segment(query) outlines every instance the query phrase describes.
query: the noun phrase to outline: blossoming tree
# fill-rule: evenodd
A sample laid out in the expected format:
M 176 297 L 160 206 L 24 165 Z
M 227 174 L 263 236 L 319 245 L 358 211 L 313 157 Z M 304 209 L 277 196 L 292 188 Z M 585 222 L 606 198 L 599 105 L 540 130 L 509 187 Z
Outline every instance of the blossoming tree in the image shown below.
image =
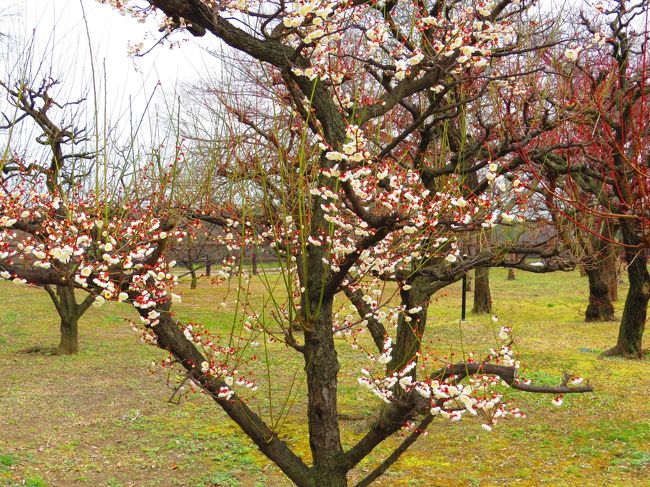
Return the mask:
M 592 9 L 582 13 L 576 22 L 579 32 L 574 45 L 566 49 L 558 65 L 564 76 L 558 85 L 556 106 L 570 116 L 554 135 L 567 148 L 554 153 L 552 157 L 530 157 L 532 173 L 538 175 L 546 192 L 555 199 L 554 207 L 575 223 L 582 231 L 603 242 L 595 245 L 597 258 L 602 260 L 603 249 L 617 244 L 622 246 L 630 287 L 626 297 L 617 344 L 603 355 L 639 358 L 643 356 L 642 340 L 650 295 L 650 275 L 647 269 L 647 250 L 649 246 L 648 167 L 649 104 L 647 43 L 649 39 L 648 15 L 650 11 L 647 2 L 608 1 L 599 3 Z M 597 300 L 607 296 L 607 284 L 601 270 L 593 276 Z M 604 309 L 603 314 L 614 314 Z
M 89 172 L 86 162 L 95 158 L 95 153 L 83 149 L 88 139 L 84 129 L 77 128 L 73 120 L 79 115 L 74 111 L 83 104 L 83 99 L 59 104 L 52 93 L 60 82 L 47 78 L 36 84 L 33 80 L 20 78 L 0 82 L 0 87 L 6 95 L 11 110 L 3 114 L 4 120 L 0 128 L 8 133 L 8 144 L 4 153 L 13 153 L 13 157 L 2 165 L 2 179 L 11 179 L 15 177 L 20 179 L 33 178 L 33 184 L 54 195 L 63 196 L 70 187 L 80 183 Z M 91 295 L 77 303 L 73 282 L 68 285 L 43 286 L 48 293 L 60 318 L 60 341 L 57 351 L 62 354 L 74 354 L 78 352 L 78 321 L 94 301 Z M 23 162 L 18 149 L 13 140 L 18 132 L 29 133 L 26 125 L 31 121 L 38 131 L 34 140 L 26 143 L 45 146 L 50 152 L 51 157 L 50 162 L 42 165 L 37 162 L 27 164 Z
M 159 202 L 148 199 L 116 204 L 85 197 L 68 199 L 60 215 L 56 204 L 24 186 L 6 190 L 2 202 L 3 277 L 34 284 L 71 282 L 91 292 L 100 304 L 105 298 L 129 301 L 139 310 L 145 339 L 169 351 L 191 385 L 207 393 L 296 485 L 346 486 L 350 472 L 382 442 L 404 427 L 413 430 L 398 448 L 358 483 L 365 486 L 387 470 L 437 417 L 457 422 L 465 416 L 477 416 L 488 431 L 504 417 L 523 417 L 522 411 L 505 403 L 504 389 L 553 394 L 559 406 L 562 394 L 592 391 L 580 378 L 566 375 L 557 387 L 536 386 L 519 375 L 509 326 L 496 329 L 497 345 L 482 355 L 469 354 L 460 360 L 428 358 L 424 342 L 428 302 L 433 292 L 460 278 L 470 268 L 506 261 L 489 248 L 465 259 L 458 233 L 492 227 L 497 220 L 509 224 L 526 212 L 523 197 L 511 208 L 502 208 L 497 179 L 522 163 L 516 154 L 546 129 L 543 103 L 530 102 L 527 110 L 515 110 L 507 103 L 490 103 L 490 88 L 516 94 L 523 87 L 522 55 L 539 48 L 540 33 L 517 30 L 530 13 L 528 2 L 513 0 L 477 2 L 230 2 L 162 0 L 143 10 L 120 1 L 110 4 L 142 18 L 162 10 L 163 29 L 186 29 L 197 36 L 210 33 L 263 65 L 269 78 L 263 90 L 277 93 L 286 103 L 263 102 L 272 122 L 283 126 L 275 132 L 240 110 L 235 116 L 256 135 L 250 140 L 275 147 L 275 159 L 235 136 L 230 155 L 235 162 L 224 175 L 239 187 L 231 200 L 191 209 L 191 213 L 226 229 L 219 242 L 232 252 L 216 276 L 226 285 L 237 282 L 239 324 L 224 345 L 200 324 L 176 322 L 171 312 L 175 279 L 164 256 L 165 241 L 178 237 L 172 219 L 156 214 L 169 207 L 165 191 L 158 192 Z M 258 385 L 237 370 L 258 338 L 283 342 L 304 359 L 307 425 L 311 466 L 282 439 L 273 423 L 251 409 L 247 402 Z M 344 336 L 352 346 L 363 351 L 357 383 L 378 397 L 382 411 L 359 439 L 342 439 L 338 402 L 341 363 L 334 342 Z M 236 260 L 245 246 L 263 243 L 273 246 L 282 262 L 286 300 L 272 302 L 269 309 L 256 309 L 245 300 L 246 275 L 237 271 Z M 339 296 L 346 294 L 361 317 L 344 312 Z M 526 193 L 515 176 L 504 191 Z M 250 194 L 263 208 L 263 213 L 243 204 Z M 32 235 L 27 242 L 16 242 L 18 229 Z M 524 121 L 515 129 L 505 130 L 513 119 Z M 468 174 L 477 174 L 476 183 L 467 183 Z M 269 320 L 282 329 L 274 333 Z

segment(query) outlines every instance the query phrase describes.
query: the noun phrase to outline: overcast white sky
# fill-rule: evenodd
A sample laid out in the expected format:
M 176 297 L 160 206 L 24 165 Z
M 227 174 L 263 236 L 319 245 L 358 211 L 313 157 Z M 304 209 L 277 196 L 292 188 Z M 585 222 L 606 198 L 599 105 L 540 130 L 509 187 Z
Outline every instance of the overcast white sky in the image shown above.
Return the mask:
M 135 44 L 143 40 L 148 48 L 161 35 L 156 32 L 156 21 L 143 25 L 130 18 L 123 17 L 115 10 L 94 0 L 0 0 L 0 32 L 8 32 L 15 40 L 14 51 L 35 35 L 35 57 L 43 56 L 54 70 L 54 77 L 63 79 L 71 96 L 90 87 L 91 67 L 88 42 L 82 7 L 85 9 L 91 45 L 95 56 L 95 63 L 102 77 L 102 66 L 106 66 L 106 74 L 111 112 L 114 116 L 127 110 L 130 96 L 136 99 L 136 107 L 141 107 L 159 81 L 163 92 L 173 93 L 176 83 L 197 79 L 202 72 L 220 70 L 218 63 L 202 51 L 201 45 L 216 48 L 218 40 L 212 36 L 200 39 L 189 36 L 181 48 L 174 49 L 158 46 L 143 58 L 134 59 L 127 56 L 129 42 Z M 549 6 L 567 1 L 565 0 L 543 0 L 542 4 Z
M 8 51 L 0 59 L 2 75 L 12 68 L 13 64 L 33 35 L 34 45 L 34 59 L 45 59 L 39 78 L 43 77 L 48 69 L 52 69 L 52 77 L 63 81 L 59 92 L 61 99 L 77 99 L 85 95 L 92 105 L 92 68 L 90 52 L 92 48 L 100 92 L 98 97 L 102 106 L 107 98 L 109 114 L 114 121 L 119 117 L 128 117 L 129 110 L 136 119 L 143 113 L 146 101 L 154 90 L 160 95 L 166 94 L 170 100 L 178 83 L 196 80 L 203 73 L 220 69 L 218 63 L 201 48 L 201 44 L 215 48 L 218 42 L 215 38 L 201 39 L 188 38 L 181 48 L 172 49 L 159 45 L 143 58 L 131 58 L 127 55 L 129 43 L 135 44 L 144 40 L 145 47 L 151 46 L 161 36 L 157 31 L 155 22 L 140 24 L 133 19 L 124 17 L 110 7 L 93 0 L 0 0 L 0 32 L 8 33 L 11 38 L 3 49 Z M 163 109 L 164 99 L 158 95 L 155 102 Z M 84 18 L 84 9 L 88 25 L 89 43 Z M 105 78 L 107 96 L 103 94 Z

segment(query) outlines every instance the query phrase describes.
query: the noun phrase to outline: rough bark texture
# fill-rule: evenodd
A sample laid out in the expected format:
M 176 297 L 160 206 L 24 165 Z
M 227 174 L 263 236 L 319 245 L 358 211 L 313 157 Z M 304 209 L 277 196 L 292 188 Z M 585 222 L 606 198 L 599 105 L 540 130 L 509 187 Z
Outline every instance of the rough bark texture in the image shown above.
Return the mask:
M 644 248 L 639 248 L 640 241 L 631 223 L 622 223 L 621 228 L 623 236 L 623 240 L 626 245 L 625 250 L 625 257 L 628 267 L 629 289 L 626 298 L 616 346 L 604 352 L 602 356 L 622 356 L 628 358 L 643 358 L 642 339 L 646 322 L 648 302 L 650 298 L 650 275 L 647 268 L 647 259 Z
M 601 321 L 612 321 L 614 318 L 614 308 L 611 301 L 610 287 L 607 278 L 605 274 L 606 270 L 601 262 L 590 268 L 585 268 L 589 283 L 589 302 L 585 314 L 585 319 L 588 322 Z
M 323 249 L 319 247 L 309 247 L 307 259 L 307 274 L 302 277 L 306 290 L 302 297 L 302 315 L 304 330 L 304 355 L 307 386 L 307 415 L 311 453 L 313 461 L 312 475 L 317 485 L 336 487 L 347 485 L 347 471 L 340 466 L 343 453 L 340 437 L 337 400 L 338 372 L 340 367 L 337 356 L 332 328 L 332 317 L 333 295 L 324 291 L 328 276 L 327 270 L 322 266 Z M 311 224 L 316 225 L 323 222 L 321 215 L 316 213 Z
M 603 262 L 603 267 L 604 269 L 603 274 L 608 287 L 610 300 L 613 302 L 617 301 L 618 297 L 619 269 L 618 257 L 616 249 L 612 248 L 607 254 Z
M 79 317 L 77 311 L 77 305 L 73 288 L 58 286 L 57 292 L 61 309 L 59 312 L 60 320 L 60 343 L 58 347 L 58 353 L 67 355 L 77 354 L 79 350 L 78 337 L 78 323 Z
M 615 246 L 611 243 L 615 237 L 611 222 L 603 222 L 601 232 L 603 237 L 588 237 L 584 246 L 587 254 L 583 267 L 589 283 L 589 302 L 585 314 L 585 320 L 589 322 L 600 321 L 614 321 L 614 308 L 611 302 L 617 298 L 618 272 L 617 264 L 618 258 Z
M 492 303 L 489 282 L 489 267 L 479 267 L 475 269 L 475 280 L 474 299 L 473 312 L 482 314 L 491 313 L 492 311 Z
M 305 332 L 305 365 L 308 394 L 308 424 L 313 463 L 314 479 L 318 485 L 336 487 L 347 485 L 346 471 L 339 465 L 343 450 L 340 439 L 337 404 L 337 376 L 339 365 L 331 331 L 332 302 L 321 303 L 320 311 L 314 322 L 314 330 Z
M 421 340 L 426 324 L 426 318 L 430 293 L 428 289 L 428 280 L 422 276 L 418 276 L 410 283 L 411 289 L 407 291 L 403 290 L 400 291 L 402 303 L 405 305 L 406 311 L 400 315 L 398 322 L 397 333 L 391 362 L 388 365 L 388 374 L 400 370 L 412 360 L 421 347 Z M 413 310 L 419 308 L 416 312 L 409 313 L 409 310 Z

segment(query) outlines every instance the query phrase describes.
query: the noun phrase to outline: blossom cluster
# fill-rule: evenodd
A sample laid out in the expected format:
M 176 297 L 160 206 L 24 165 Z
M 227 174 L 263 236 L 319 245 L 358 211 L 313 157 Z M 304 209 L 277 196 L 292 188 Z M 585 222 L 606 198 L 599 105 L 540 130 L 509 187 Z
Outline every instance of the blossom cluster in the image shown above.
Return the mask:
M 77 190 L 71 191 L 65 199 L 58 195 L 39 191 L 39 183 L 26 179 L 14 184 L 6 180 L 0 190 L 0 278 L 28 285 L 32 278 L 36 284 L 69 284 L 86 290 L 95 296 L 95 305 L 99 306 L 107 300 L 128 301 L 141 310 L 142 322 L 148 326 L 156 326 L 160 314 L 156 309 L 161 302 L 180 299 L 173 291 L 178 280 L 172 271 L 175 262 L 168 262 L 161 251 L 168 240 L 179 240 L 185 236 L 186 231 L 164 226 L 161 220 L 145 209 L 127 206 L 111 207 L 93 195 Z
M 430 402 L 429 414 L 448 419 L 453 422 L 460 421 L 466 414 L 480 418 L 483 422 L 482 427 L 488 431 L 492 430 L 493 425 L 505 417 L 524 418 L 525 414 L 516 407 L 510 407 L 504 398 L 504 391 L 509 386 L 498 376 L 481 373 L 467 377 L 467 384 L 462 384 L 463 377 L 451 374 L 442 379 L 433 374 L 421 380 L 415 378 L 417 360 L 411 360 L 407 365 L 387 376 L 383 376 L 379 370 L 376 374 L 365 368 L 361 370 L 362 375 L 358 379 L 359 384 L 387 403 L 398 400 L 400 394 L 413 393 Z M 492 349 L 487 356 L 479 361 L 483 364 L 492 363 L 512 367 L 517 371 L 520 367 L 520 362 L 514 359 L 514 354 L 510 345 L 512 341 L 511 336 L 512 331 L 510 327 L 501 327 L 497 336 L 504 343 L 499 350 Z M 387 336 L 382 353 L 374 359 L 377 364 L 384 366 L 390 361 L 392 349 L 392 340 Z M 473 353 L 470 353 L 465 363 L 472 364 L 477 362 Z

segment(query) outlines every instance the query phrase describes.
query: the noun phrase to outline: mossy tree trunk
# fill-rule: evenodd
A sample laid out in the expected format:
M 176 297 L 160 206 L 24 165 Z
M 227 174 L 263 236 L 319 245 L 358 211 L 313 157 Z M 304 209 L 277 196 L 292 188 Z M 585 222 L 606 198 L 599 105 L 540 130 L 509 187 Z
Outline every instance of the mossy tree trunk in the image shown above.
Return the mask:
M 583 266 L 589 282 L 589 302 L 585 314 L 585 320 L 589 322 L 614 320 L 614 308 L 612 302 L 617 296 L 618 275 L 617 270 L 617 258 L 616 251 L 609 241 L 613 237 L 610 225 L 604 225 L 603 233 L 606 238 L 600 238 L 591 246 L 592 250 L 591 254 Z
M 589 302 L 585 314 L 585 319 L 588 322 L 605 321 L 612 321 L 614 318 L 614 308 L 611 301 L 610 286 L 607 278 L 605 266 L 603 265 L 604 261 L 598 261 L 593 266 L 585 268 L 589 284 Z
M 643 358 L 642 340 L 647 316 L 648 303 L 650 299 L 650 273 L 648 272 L 646 250 L 641 246 L 641 242 L 633 223 L 623 222 L 621 226 L 623 241 L 625 245 L 625 258 L 627 266 L 629 285 L 618 335 L 617 344 L 612 348 L 604 352 L 602 356 L 621 356 L 627 358 Z

